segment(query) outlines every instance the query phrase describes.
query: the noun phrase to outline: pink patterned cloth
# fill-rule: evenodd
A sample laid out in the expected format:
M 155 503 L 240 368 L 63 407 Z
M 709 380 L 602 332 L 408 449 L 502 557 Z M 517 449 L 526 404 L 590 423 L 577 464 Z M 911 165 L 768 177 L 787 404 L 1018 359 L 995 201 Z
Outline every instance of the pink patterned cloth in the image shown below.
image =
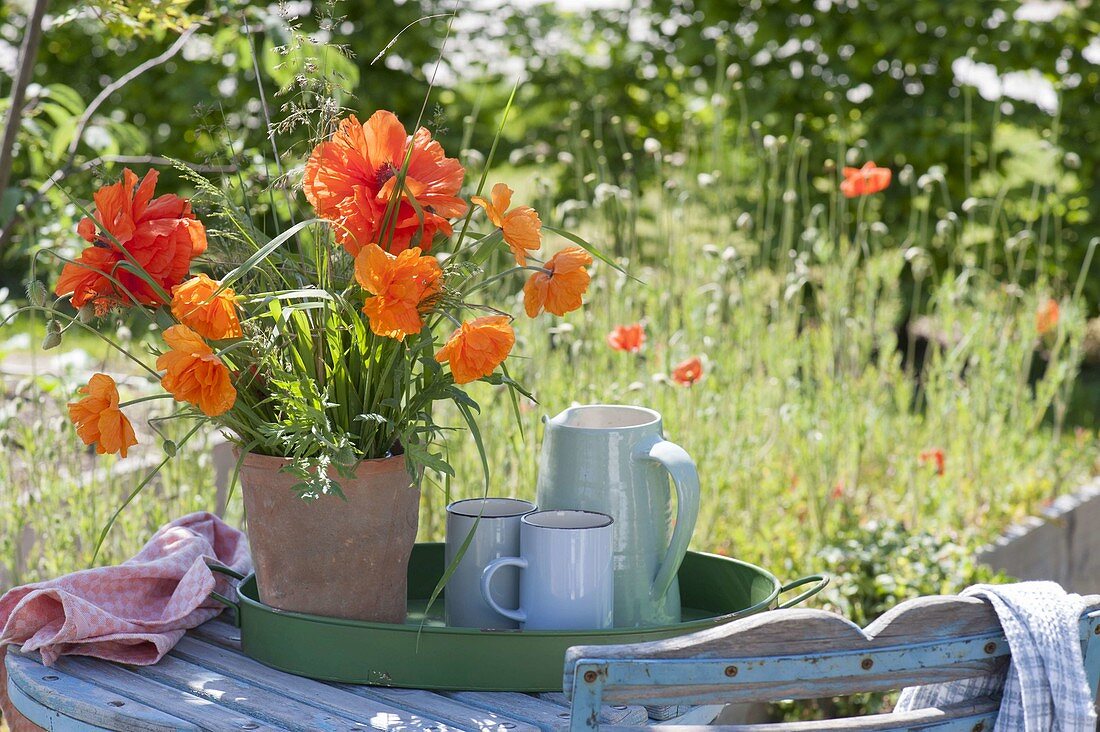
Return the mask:
M 12 589 L 0 598 L 0 644 L 21 643 L 24 651 L 40 651 L 44 663 L 51 666 L 61 654 L 80 654 L 128 664 L 146 665 L 158 662 L 188 630 L 216 616 L 225 606 L 208 598 L 212 590 L 233 597 L 235 592 L 229 579 L 208 569 L 207 558 L 243 574 L 251 571 L 251 560 L 245 535 L 209 512 L 195 512 L 163 526 L 135 557 L 120 565 L 80 571 L 56 579 Z

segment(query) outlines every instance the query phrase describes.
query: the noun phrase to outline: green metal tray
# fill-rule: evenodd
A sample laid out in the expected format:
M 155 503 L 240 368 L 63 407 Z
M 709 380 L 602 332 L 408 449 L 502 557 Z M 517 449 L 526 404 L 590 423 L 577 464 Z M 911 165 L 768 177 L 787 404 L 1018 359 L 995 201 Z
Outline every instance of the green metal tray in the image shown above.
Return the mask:
M 678 573 L 684 622 L 671 626 L 585 631 L 484 630 L 444 626 L 442 596 L 436 600 L 426 621 L 423 615 L 427 600 L 444 572 L 444 544 L 416 544 L 409 566 L 409 615 L 405 625 L 363 622 L 282 611 L 259 603 L 254 575 L 244 579 L 238 588 L 240 599 L 235 605 L 244 653 L 266 665 L 295 674 L 328 681 L 426 689 L 536 692 L 561 690 L 565 650 L 574 645 L 629 643 L 663 639 L 707 628 L 770 609 L 795 605 L 820 591 L 829 580 L 816 574 L 784 585 L 772 574 L 753 565 L 717 555 L 688 552 Z M 813 582 L 813 586 L 780 605 L 779 594 Z

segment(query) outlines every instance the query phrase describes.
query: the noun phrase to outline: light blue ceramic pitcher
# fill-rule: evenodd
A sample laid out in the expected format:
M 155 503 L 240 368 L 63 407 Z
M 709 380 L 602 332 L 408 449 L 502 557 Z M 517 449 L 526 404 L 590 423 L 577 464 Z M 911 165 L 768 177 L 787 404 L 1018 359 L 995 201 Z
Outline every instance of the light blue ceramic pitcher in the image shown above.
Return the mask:
M 544 509 L 582 509 L 609 514 L 614 518 L 614 614 L 616 627 L 632 627 L 680 623 L 680 599 L 676 576 L 691 539 L 699 509 L 699 482 L 694 462 L 682 447 L 663 439 L 661 415 L 653 410 L 636 406 L 589 405 L 572 407 L 552 418 L 544 418 L 545 427 L 538 480 L 538 505 Z M 677 493 L 677 512 L 673 525 L 669 476 Z

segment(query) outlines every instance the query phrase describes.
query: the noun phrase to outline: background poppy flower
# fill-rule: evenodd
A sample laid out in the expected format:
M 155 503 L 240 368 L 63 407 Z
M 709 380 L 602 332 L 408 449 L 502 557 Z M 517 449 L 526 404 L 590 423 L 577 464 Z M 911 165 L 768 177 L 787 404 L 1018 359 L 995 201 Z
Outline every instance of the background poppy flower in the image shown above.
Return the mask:
M 553 256 L 544 266 L 543 271 L 538 271 L 531 275 L 524 287 L 524 299 L 525 311 L 529 317 L 535 317 L 544 309 L 548 312 L 560 316 L 577 309 L 583 304 L 583 296 L 589 285 L 591 277 L 585 268 L 593 262 L 592 255 L 580 247 L 572 246 L 564 249 Z
M 446 157 L 442 147 L 423 126 L 410 138 L 396 116 L 390 111 L 377 111 L 362 125 L 354 115 L 342 120 L 332 138 L 314 148 L 305 166 L 303 191 L 319 216 L 334 222 L 337 240 L 354 257 L 367 243 L 377 242 L 393 253 L 404 250 L 415 241 L 423 251 L 428 251 L 436 234 L 450 235 L 453 231 L 449 219 L 465 214 L 468 205 L 457 196 L 465 172 L 458 160 Z M 400 201 L 386 223 L 385 215 L 410 143 L 412 149 Z
M 697 382 L 702 378 L 703 372 L 703 364 L 701 359 L 696 356 L 685 360 L 674 367 L 671 376 L 672 380 L 676 383 L 685 386 L 690 386 Z
M 368 317 L 372 331 L 379 335 L 403 340 L 405 336 L 420 332 L 423 327 L 422 310 L 440 292 L 442 272 L 434 256 L 422 256 L 419 248 L 408 249 L 395 256 L 387 253 L 375 244 L 369 244 L 360 251 L 355 260 L 355 276 L 360 285 L 371 294 L 363 306 L 363 311 Z
M 491 374 L 504 362 L 515 343 L 515 335 L 507 316 L 484 316 L 463 323 L 434 357 L 437 362 L 450 364 L 452 375 L 456 384 L 465 384 Z
M 942 476 L 945 474 L 945 452 L 940 448 L 932 448 L 921 452 L 918 457 L 918 461 L 922 464 L 933 464 L 937 475 Z
M 1057 301 L 1053 299 L 1049 299 L 1038 308 L 1036 315 L 1036 328 L 1039 335 L 1044 335 L 1056 328 L 1060 317 L 1060 307 Z
M 607 343 L 613 350 L 635 353 L 639 352 L 645 344 L 646 338 L 644 326 L 640 323 L 629 325 L 618 325 L 607 335 Z
M 177 399 L 198 406 L 203 413 L 211 417 L 219 416 L 229 410 L 236 401 L 236 391 L 231 382 L 229 369 L 195 331 L 184 325 L 176 325 L 167 329 L 162 336 L 171 349 L 158 358 L 156 367 L 168 371 L 161 381 L 162 387 Z
M 491 201 L 479 196 L 472 197 L 471 201 L 484 209 L 491 223 L 502 231 L 503 239 L 512 251 L 518 266 L 526 266 L 526 251 L 537 251 L 541 246 L 541 221 L 537 212 L 529 206 L 518 206 L 508 211 L 513 190 L 504 183 L 498 183 L 492 188 Z
M 95 444 L 97 454 L 117 453 L 125 459 L 129 447 L 138 443 L 131 423 L 119 407 L 119 396 L 115 380 L 106 374 L 96 373 L 79 392 L 88 396 L 67 405 L 70 416 L 82 441 L 87 445 Z
M 236 305 L 236 293 L 229 287 L 218 292 L 219 283 L 205 274 L 200 274 L 173 288 L 172 293 L 171 312 L 180 323 L 191 328 L 204 338 L 215 340 L 219 340 L 242 337 L 242 333 Z
M 876 166 L 874 162 L 869 161 L 862 168 L 844 167 L 843 172 L 844 179 L 840 185 L 841 192 L 848 198 L 852 198 L 877 193 L 887 188 L 891 182 L 892 174 L 891 170 Z
M 74 308 L 93 302 L 100 315 L 114 304 L 132 305 L 134 300 L 144 305 L 159 305 L 165 302 L 154 288 L 138 275 L 119 265 L 127 260 L 119 244 L 166 293 L 187 277 L 192 259 L 206 251 L 207 243 L 204 226 L 195 217 L 187 200 L 171 194 L 152 198 L 159 173 L 151 169 L 139 183 L 137 177 L 128 167 L 123 173 L 123 180 L 101 188 L 94 194 L 94 218 L 84 217 L 78 226 L 79 235 L 91 244 L 75 261 L 65 265 L 55 289 L 57 296 L 71 295 Z M 133 297 L 117 287 L 106 275 L 112 275 Z

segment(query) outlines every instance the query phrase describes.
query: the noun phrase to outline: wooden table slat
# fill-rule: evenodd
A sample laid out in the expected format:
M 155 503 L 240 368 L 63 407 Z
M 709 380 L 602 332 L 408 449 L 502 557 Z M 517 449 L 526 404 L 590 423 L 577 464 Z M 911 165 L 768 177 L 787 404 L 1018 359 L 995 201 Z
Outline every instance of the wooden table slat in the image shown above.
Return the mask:
M 487 710 L 451 699 L 438 693 L 422 690 L 376 687 L 345 684 L 335 684 L 339 688 L 366 699 L 398 705 L 411 710 L 431 714 L 435 717 L 440 718 L 461 729 L 483 732 L 539 732 L 539 728 L 522 720 L 500 714 L 498 710 Z
M 457 723 L 432 709 L 429 716 L 424 716 L 425 710 L 409 709 L 404 705 L 394 705 L 381 700 L 368 704 L 362 696 L 340 686 L 298 676 L 267 667 L 235 651 L 188 636 L 180 641 L 169 655 L 236 677 L 278 693 L 290 695 L 302 702 L 336 711 L 346 716 L 363 715 L 368 709 L 375 715 L 389 715 L 394 719 L 405 717 L 405 724 L 422 731 L 447 729 L 449 723 L 461 729 L 494 729 L 502 724 L 511 721 L 498 715 L 487 715 L 468 708 L 464 710 L 469 718 L 482 722 L 466 724 Z M 438 702 L 446 702 L 445 698 L 436 696 Z
M 61 729 L 110 729 L 125 732 L 166 732 L 170 730 L 279 730 L 337 732 L 555 732 L 569 726 L 569 702 L 562 693 L 528 694 L 515 692 L 435 691 L 321 682 L 273 669 L 242 654 L 239 628 L 220 618 L 190 631 L 162 661 L 151 666 L 126 666 L 79 656 L 62 657 L 54 668 L 44 668 L 35 654 L 30 656 L 9 655 L 8 663 L 14 670 L 8 686 L 44 720 Z M 604 725 L 646 726 L 653 723 L 643 706 L 604 705 L 599 718 Z
M 24 718 L 34 725 L 51 732 L 102 732 L 105 728 L 101 726 L 92 724 L 73 718 L 29 698 L 13 683 L 9 682 L 6 689 L 8 698 L 7 708 L 13 707 L 23 718 L 17 723 L 22 724 Z M 0 724 L 5 720 L 0 719 Z
M 647 725 L 649 719 L 646 707 L 638 705 L 603 705 L 601 709 L 601 720 L 606 718 L 608 723 L 623 725 Z M 551 702 L 568 710 L 572 707 L 570 701 L 562 692 L 548 692 L 539 694 L 539 698 Z
M 245 681 L 168 655 L 156 664 L 132 668 L 136 674 L 210 700 L 223 707 L 264 720 L 281 728 L 298 732 L 348 732 L 374 729 L 383 730 L 409 729 L 400 723 L 390 724 L 390 719 L 369 724 L 359 722 L 330 710 L 316 707 L 302 702 L 286 694 L 276 693 L 257 685 L 250 680 Z M 365 717 L 365 710 L 361 710 L 359 717 Z
M 531 695 L 515 692 L 493 692 L 453 691 L 443 693 L 450 698 L 478 707 L 498 710 L 507 715 L 523 719 L 545 730 L 552 730 L 560 727 L 568 722 L 568 713 L 560 707 Z M 560 716 L 565 711 L 565 717 Z
M 530 705 L 525 708 L 515 703 L 514 697 L 501 697 L 507 707 L 499 707 L 495 698 L 508 692 L 440 692 L 444 696 L 467 703 L 480 709 L 500 712 L 506 717 L 513 717 L 512 722 L 519 720 L 531 723 L 545 729 L 567 723 L 569 703 L 561 692 L 535 695 L 508 693 L 527 699 Z M 236 655 L 247 658 L 240 654 L 240 629 L 225 620 L 218 618 L 190 631 L 188 635 L 230 650 Z M 647 725 L 647 711 L 641 706 L 605 705 L 601 710 L 600 720 L 604 723 L 622 725 Z M 379 687 L 364 687 L 356 685 L 338 685 L 353 691 L 367 689 L 373 692 L 386 691 L 406 691 Z M 412 700 L 387 699 L 393 703 L 404 705 Z M 435 694 L 434 700 L 437 704 L 440 694 Z M 503 732 L 516 732 L 510 728 Z M 448 721 L 455 723 L 453 716 Z M 416 709 L 424 708 L 421 703 Z M 563 711 L 567 715 L 561 718 Z
M 427 716 L 460 729 L 481 732 L 537 732 L 538 728 L 527 723 L 524 719 L 510 717 L 491 708 L 487 710 L 476 705 L 471 706 L 430 691 L 313 682 L 363 698 L 372 699 L 376 706 L 380 704 Z M 249 659 L 241 653 L 239 629 L 229 623 L 212 621 L 190 632 L 197 642 L 227 649 L 233 657 L 262 669 L 266 680 L 269 674 L 276 675 L 280 674 L 296 682 L 302 682 L 303 678 L 272 669 Z
M 545 729 L 556 728 L 569 722 L 569 704 L 559 703 L 552 699 L 541 698 L 548 695 L 534 695 L 515 692 L 490 692 L 460 691 L 458 692 L 443 692 L 448 696 L 479 707 L 499 710 L 504 713 L 525 719 Z M 601 708 L 600 723 L 624 725 L 645 723 L 645 710 L 642 706 L 606 705 Z M 563 701 L 565 696 L 559 695 Z
M 60 658 L 54 668 L 61 672 L 104 688 L 123 689 L 125 696 L 183 719 L 204 729 L 231 730 L 246 730 L 250 732 L 267 732 L 277 729 L 264 721 L 222 706 L 210 700 L 138 675 L 128 669 L 137 667 L 127 667 L 84 657 L 67 656 Z
M 42 665 L 37 657 L 21 654 L 12 646 L 8 652 L 9 683 L 15 686 L 30 701 L 51 709 L 66 718 L 118 732 L 196 732 L 201 729 L 194 724 L 142 703 L 112 689 L 105 689 L 100 686 Z

